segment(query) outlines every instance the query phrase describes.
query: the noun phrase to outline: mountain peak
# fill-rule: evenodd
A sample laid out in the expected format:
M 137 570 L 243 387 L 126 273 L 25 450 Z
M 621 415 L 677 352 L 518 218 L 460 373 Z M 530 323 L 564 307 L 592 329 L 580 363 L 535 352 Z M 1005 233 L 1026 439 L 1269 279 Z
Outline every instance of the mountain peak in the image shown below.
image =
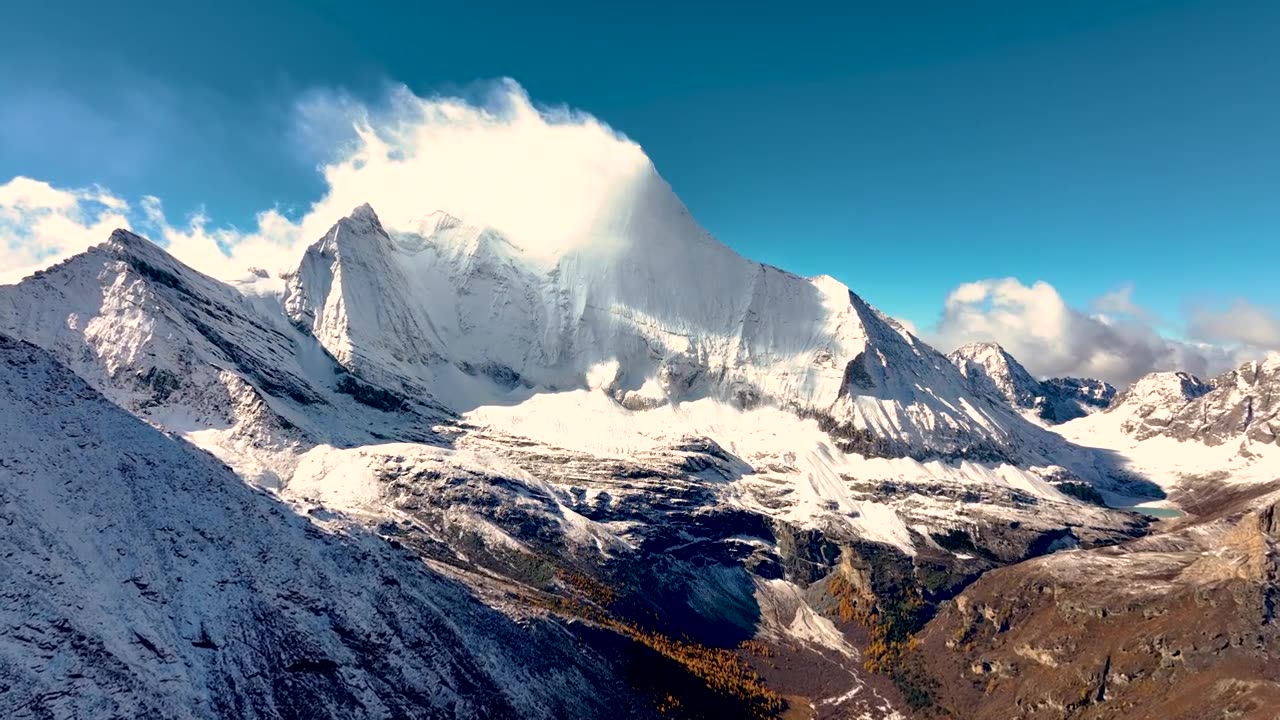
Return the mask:
M 370 204 L 366 203 L 355 208 L 346 216 L 338 219 L 322 239 L 309 247 L 305 254 L 310 255 L 318 253 L 323 256 L 335 258 L 340 262 L 352 262 L 369 253 L 382 254 L 390 250 L 394 246 L 376 213 Z
M 1117 412 L 1129 416 L 1124 422 L 1123 429 L 1141 439 L 1161 433 L 1178 414 L 1192 401 L 1209 393 L 1213 387 L 1186 372 L 1162 371 L 1150 373 L 1140 378 L 1116 398 L 1109 412 Z
M 99 246 L 104 248 L 113 253 L 132 257 L 153 258 L 160 254 L 168 255 L 165 250 L 155 243 L 129 230 L 121 228 L 113 231 L 106 242 Z
M 290 322 L 312 334 L 352 372 L 367 379 L 385 380 L 395 387 L 405 365 L 416 368 L 433 357 L 430 327 L 419 323 L 408 302 L 414 285 L 401 263 L 401 253 L 372 208 L 368 203 L 355 207 L 351 214 L 337 221 L 324 236 L 306 250 L 298 268 L 287 275 L 283 303 Z
M 1235 440 L 1266 445 L 1275 445 L 1280 435 L 1280 363 L 1269 358 L 1263 362 L 1252 361 L 1215 377 L 1208 383 L 1184 372 L 1153 373 L 1142 378 L 1126 391 L 1113 409 L 1129 414 L 1121 428 L 1139 439 L 1160 435 L 1180 440 L 1197 440 L 1213 447 Z
M 948 357 L 965 377 L 972 391 L 1001 399 L 1019 409 L 1034 411 L 1039 418 L 1052 424 L 1062 423 L 1108 407 L 1116 394 L 1115 388 L 1106 382 L 1085 378 L 1052 378 L 1041 381 L 1036 379 L 1011 355 L 999 344 L 992 342 L 974 342 L 956 349 Z
M 1071 399 L 1079 403 L 1087 413 L 1108 408 L 1117 396 L 1117 389 L 1109 383 L 1094 378 L 1060 377 L 1046 379 L 1040 384 L 1047 392 L 1047 396 Z M 1079 417 L 1077 413 L 1057 421 Z M 1042 417 L 1048 419 L 1042 412 Z
M 369 203 L 365 203 L 358 206 L 351 211 L 349 215 L 339 220 L 338 224 L 356 228 L 367 229 L 384 232 L 381 222 L 377 214 Z
M 124 245 L 128 245 L 145 240 L 129 230 L 122 228 L 117 228 L 109 235 L 108 242 Z
M 1004 399 L 1016 407 L 1031 408 L 1035 406 L 1036 399 L 1042 394 L 1039 382 L 1015 359 L 998 344 L 989 342 L 965 344 L 947 356 L 966 379 L 972 390 L 977 393 Z
M 144 237 L 125 229 L 116 229 L 109 237 L 108 241 L 86 252 L 68 259 L 64 264 L 88 263 L 87 267 L 93 267 L 102 260 L 102 252 L 106 252 L 106 257 L 123 263 L 148 281 L 172 288 L 183 286 L 189 291 L 218 294 L 223 283 L 185 264 L 171 254 L 168 249 Z
M 957 348 L 948 356 L 957 356 L 975 360 L 986 357 L 997 357 L 1006 362 L 1012 361 L 1016 362 L 1010 354 L 999 344 L 995 342 L 983 341 L 985 342 L 971 342 Z
M 423 236 L 465 225 L 461 219 L 442 210 L 435 210 L 422 218 L 417 227 L 417 232 Z
M 1135 404 L 1142 405 L 1156 403 L 1180 402 L 1184 403 L 1206 394 L 1212 389 L 1211 385 L 1188 373 L 1180 371 L 1161 371 L 1150 373 L 1140 378 L 1121 394 L 1116 403 L 1117 406 Z
M 376 222 L 378 219 L 376 213 L 370 204 L 366 202 L 354 208 L 350 214 L 350 217 L 362 219 L 371 219 Z
M 496 387 L 594 388 L 589 379 L 600 365 L 614 367 L 605 391 L 613 397 L 643 394 L 646 402 L 669 403 L 711 398 L 742 406 L 771 404 L 829 416 L 828 422 L 860 437 L 882 434 L 885 440 L 868 451 L 926 456 L 1005 442 L 982 407 L 940 355 L 832 278 L 809 279 L 743 258 L 699 228 L 663 181 L 654 174 L 626 187 L 590 224 L 591 237 L 558 245 L 477 223 L 486 219 L 435 212 L 396 225 L 391 237 L 365 212 L 352 213 L 309 250 L 288 283 L 284 303 L 290 321 L 311 333 L 341 363 L 363 380 L 409 394 L 438 389 L 457 410 Z M 482 384 L 473 387 L 446 380 L 458 371 Z M 374 240 L 387 252 L 368 249 Z

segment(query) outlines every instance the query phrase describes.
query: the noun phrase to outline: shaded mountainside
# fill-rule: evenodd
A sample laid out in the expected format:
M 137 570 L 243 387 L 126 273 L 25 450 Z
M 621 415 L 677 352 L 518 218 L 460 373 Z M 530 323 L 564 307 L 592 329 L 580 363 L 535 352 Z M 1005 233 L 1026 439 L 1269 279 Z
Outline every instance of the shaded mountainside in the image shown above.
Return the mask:
M 0 586 L 0 713 L 9 718 L 154 717 L 320 718 L 385 717 L 562 717 L 644 713 L 648 704 L 620 678 L 617 666 L 579 641 L 557 619 L 525 613 L 518 621 L 477 601 L 466 587 L 427 569 L 417 557 L 327 513 L 330 522 L 312 522 L 271 496 L 247 486 L 214 458 L 127 415 L 36 347 L 0 335 L 0 490 L 2 501 Z
M 1045 400 L 1040 407 L 1040 417 L 1051 423 L 1061 423 L 1105 409 L 1111 405 L 1117 394 L 1117 389 L 1108 383 L 1097 379 L 1067 377 L 1063 378 L 1050 378 L 1041 382 Z

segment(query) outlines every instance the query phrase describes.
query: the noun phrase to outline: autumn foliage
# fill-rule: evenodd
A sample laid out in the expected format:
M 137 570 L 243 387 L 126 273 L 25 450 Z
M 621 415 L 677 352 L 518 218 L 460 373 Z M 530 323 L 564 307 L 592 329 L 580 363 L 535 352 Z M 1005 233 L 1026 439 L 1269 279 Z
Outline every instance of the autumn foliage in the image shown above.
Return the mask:
M 588 575 L 560 568 L 556 574 L 568 596 L 542 596 L 538 604 L 556 612 L 590 621 L 639 643 L 676 662 L 713 691 L 741 701 L 748 708 L 752 717 L 764 719 L 775 717 L 784 709 L 785 703 L 781 696 L 766 686 L 759 676 L 731 651 L 675 638 L 614 617 L 607 609 L 616 599 L 615 591 Z M 682 708 L 681 698 L 668 693 L 657 699 L 657 708 L 662 715 L 680 715 Z M 747 640 L 744 649 L 767 656 L 770 652 L 766 645 Z

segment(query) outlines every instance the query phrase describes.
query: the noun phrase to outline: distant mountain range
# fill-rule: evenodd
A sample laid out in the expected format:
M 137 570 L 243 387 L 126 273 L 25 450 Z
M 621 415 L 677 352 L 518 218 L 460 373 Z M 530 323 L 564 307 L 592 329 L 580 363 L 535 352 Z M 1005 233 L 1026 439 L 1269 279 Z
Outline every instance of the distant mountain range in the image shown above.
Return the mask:
M 1016 409 L 1033 411 L 1034 416 L 1051 424 L 1057 424 L 1085 416 L 1110 406 L 1117 394 L 1116 388 L 1101 380 L 1076 378 L 1051 378 L 1041 381 L 1032 377 L 1019 362 L 998 345 L 993 343 L 973 343 L 961 347 L 947 355 L 967 380 L 971 392 L 1002 398 Z

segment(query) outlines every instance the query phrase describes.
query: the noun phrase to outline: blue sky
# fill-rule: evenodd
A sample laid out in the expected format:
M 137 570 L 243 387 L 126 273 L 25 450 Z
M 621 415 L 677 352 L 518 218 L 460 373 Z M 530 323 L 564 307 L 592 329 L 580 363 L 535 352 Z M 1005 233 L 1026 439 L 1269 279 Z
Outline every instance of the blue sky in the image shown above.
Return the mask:
M 1280 4 L 1272 2 L 975 2 L 731 4 L 489 3 L 336 3 L 220 2 L 195 9 L 154 2 L 49 2 L 8 7 L 0 34 L 0 182 L 19 174 L 68 188 L 99 184 L 122 198 L 159 195 L 171 217 L 203 209 L 214 224 L 248 226 L 264 207 L 304 208 L 325 190 L 316 166 L 326 159 L 324 144 L 298 127 L 298 99 L 339 89 L 364 102 L 379 103 L 394 82 L 421 94 L 465 90 L 478 80 L 510 76 L 538 102 L 581 108 L 638 142 L 704 226 L 741 253 L 801 273 L 834 275 L 892 314 L 924 327 L 936 321 L 948 293 L 964 282 L 1008 277 L 1049 283 L 1072 306 L 1086 312 L 1101 297 L 1126 286 L 1165 335 L 1186 334 L 1188 312 L 1243 301 L 1272 319 L 1280 301 L 1275 248 L 1280 221 Z

